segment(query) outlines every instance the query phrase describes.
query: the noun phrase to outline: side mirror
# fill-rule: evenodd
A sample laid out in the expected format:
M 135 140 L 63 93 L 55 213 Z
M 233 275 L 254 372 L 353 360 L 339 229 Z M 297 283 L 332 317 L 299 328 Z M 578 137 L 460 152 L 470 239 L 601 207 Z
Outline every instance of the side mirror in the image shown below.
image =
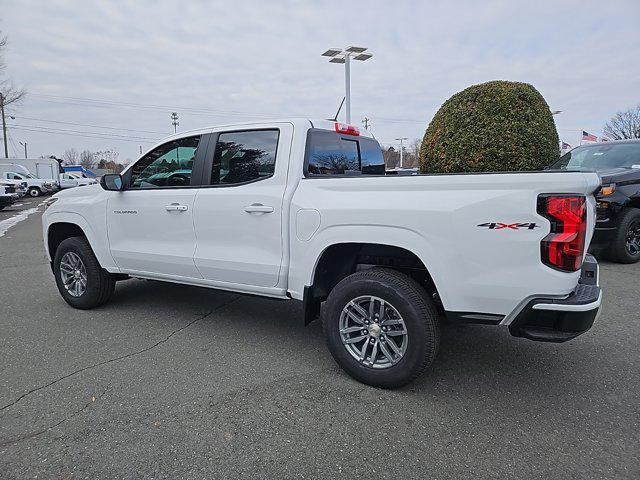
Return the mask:
M 117 174 L 106 174 L 101 177 L 100 184 L 103 189 L 109 191 L 119 191 L 123 190 L 124 183 L 121 175 Z

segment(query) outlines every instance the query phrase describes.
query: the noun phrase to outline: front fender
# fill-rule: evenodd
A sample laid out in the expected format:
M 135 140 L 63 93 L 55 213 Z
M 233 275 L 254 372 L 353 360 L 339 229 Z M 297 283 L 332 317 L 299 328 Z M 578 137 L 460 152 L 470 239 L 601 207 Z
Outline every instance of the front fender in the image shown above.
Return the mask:
M 84 216 L 78 213 L 72 212 L 58 211 L 43 216 L 43 233 L 45 250 L 48 260 L 52 261 L 48 246 L 49 230 L 52 225 L 58 223 L 70 223 L 78 226 L 84 233 L 100 265 L 111 273 L 120 271 L 111 254 L 109 249 L 107 236 L 105 232 L 98 234 Z

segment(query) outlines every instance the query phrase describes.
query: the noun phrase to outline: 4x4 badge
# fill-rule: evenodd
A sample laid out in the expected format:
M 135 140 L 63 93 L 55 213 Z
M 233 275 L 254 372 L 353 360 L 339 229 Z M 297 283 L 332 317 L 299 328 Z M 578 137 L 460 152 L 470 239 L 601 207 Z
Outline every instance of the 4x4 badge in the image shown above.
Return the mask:
M 489 222 L 476 225 L 479 227 L 486 227 L 490 229 L 496 229 L 494 230 L 503 229 L 511 229 L 516 230 L 524 228 L 531 230 L 535 228 L 540 228 L 540 226 L 535 223 L 513 223 L 509 224 L 498 222 Z

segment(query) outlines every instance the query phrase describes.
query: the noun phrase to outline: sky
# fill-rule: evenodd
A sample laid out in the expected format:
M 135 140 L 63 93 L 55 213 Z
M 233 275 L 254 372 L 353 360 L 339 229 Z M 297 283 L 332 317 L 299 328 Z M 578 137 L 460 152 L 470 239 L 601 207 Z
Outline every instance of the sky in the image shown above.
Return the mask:
M 21 143 L 27 142 L 29 158 L 53 154 L 60 157 L 67 148 L 96 150 L 117 149 L 120 161 L 135 158 L 173 130 L 170 115 L 173 110 L 179 114 L 179 131 L 248 120 L 289 117 L 332 118 L 344 94 L 344 67 L 320 56 L 328 47 L 367 46 L 374 57 L 364 62 L 353 62 L 351 71 L 352 123 L 360 125 L 365 116 L 371 120 L 371 130 L 383 145 L 396 144 L 395 137 L 421 138 L 431 118 L 447 98 L 470 85 L 497 79 L 529 82 L 541 92 L 552 110 L 563 110 L 555 119 L 561 139 L 576 146 L 582 129 L 600 136 L 604 123 L 616 112 L 640 104 L 640 1 L 400 1 L 219 1 L 20 1 L 0 0 L 0 30 L 9 37 L 6 74 L 29 91 L 24 101 L 10 110 L 9 155 L 23 155 Z

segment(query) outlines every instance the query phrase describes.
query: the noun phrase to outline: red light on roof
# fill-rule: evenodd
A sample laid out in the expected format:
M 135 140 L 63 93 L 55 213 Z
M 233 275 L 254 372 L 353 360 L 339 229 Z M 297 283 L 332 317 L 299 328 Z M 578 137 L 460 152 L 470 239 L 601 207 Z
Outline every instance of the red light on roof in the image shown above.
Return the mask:
M 360 135 L 358 128 L 354 126 L 337 122 L 335 122 L 335 131 L 338 133 L 356 136 Z

